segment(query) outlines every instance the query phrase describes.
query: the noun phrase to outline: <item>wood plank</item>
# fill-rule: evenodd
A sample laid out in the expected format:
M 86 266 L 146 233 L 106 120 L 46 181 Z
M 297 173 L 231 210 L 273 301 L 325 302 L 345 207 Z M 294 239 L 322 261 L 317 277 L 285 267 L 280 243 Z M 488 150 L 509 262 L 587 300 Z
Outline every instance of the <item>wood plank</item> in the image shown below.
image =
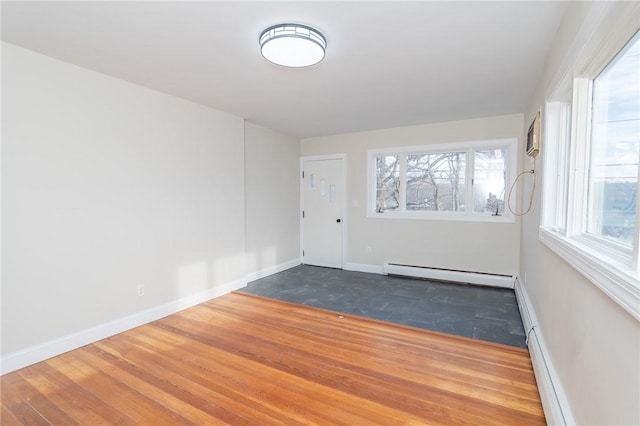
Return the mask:
M 1 405 L 0 418 L 0 424 L 4 425 L 5 426 L 18 426 L 22 424 L 18 419 L 5 405 Z
M 38 425 L 50 425 L 51 423 L 32 405 L 31 401 L 37 400 L 40 395 L 39 391 L 30 386 L 19 374 L 14 373 L 2 377 L 1 387 L 2 391 L 1 399 L 2 409 L 2 425 L 5 421 L 10 422 L 15 419 L 19 424 Z M 6 412 L 10 413 L 5 419 Z M 41 404 L 40 409 L 44 409 Z
M 387 424 L 546 424 L 527 350 L 427 331 L 234 292 L 157 321 L 1 377 L 3 424 L 171 424 Z

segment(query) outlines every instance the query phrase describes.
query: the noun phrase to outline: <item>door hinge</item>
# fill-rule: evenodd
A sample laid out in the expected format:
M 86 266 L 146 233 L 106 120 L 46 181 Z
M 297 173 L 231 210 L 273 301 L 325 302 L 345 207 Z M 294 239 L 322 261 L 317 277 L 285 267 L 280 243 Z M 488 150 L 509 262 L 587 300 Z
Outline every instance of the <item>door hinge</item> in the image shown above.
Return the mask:
M 302 177 L 304 180 L 305 175 L 303 170 L 302 173 Z
M 302 210 L 302 217 L 304 220 L 305 216 L 305 212 L 306 211 Z
M 302 255 L 304 258 L 305 254 L 304 250 L 303 249 Z

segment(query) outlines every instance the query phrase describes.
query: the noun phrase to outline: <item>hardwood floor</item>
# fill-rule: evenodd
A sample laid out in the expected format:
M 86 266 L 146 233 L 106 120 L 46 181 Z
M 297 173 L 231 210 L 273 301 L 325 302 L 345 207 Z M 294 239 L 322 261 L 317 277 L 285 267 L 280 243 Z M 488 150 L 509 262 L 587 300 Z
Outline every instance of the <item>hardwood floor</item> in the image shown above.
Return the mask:
M 2 425 L 22 424 L 228 424 L 251 425 L 286 424 L 362 425 L 427 424 L 545 424 L 543 413 L 528 353 L 522 349 L 457 337 L 338 313 L 244 294 L 233 293 L 157 321 L 6 375 L 1 378 Z

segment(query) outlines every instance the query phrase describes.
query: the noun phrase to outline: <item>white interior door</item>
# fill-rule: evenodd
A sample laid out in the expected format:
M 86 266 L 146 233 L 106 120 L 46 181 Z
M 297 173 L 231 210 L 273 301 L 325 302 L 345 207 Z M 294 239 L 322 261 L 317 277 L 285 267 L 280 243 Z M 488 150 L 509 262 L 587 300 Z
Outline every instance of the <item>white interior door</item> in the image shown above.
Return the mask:
M 303 264 L 337 268 L 342 268 L 343 244 L 343 202 L 344 198 L 343 177 L 343 159 L 330 159 L 326 160 L 304 160 L 303 165 L 303 178 L 302 203 L 303 207 L 302 234 Z

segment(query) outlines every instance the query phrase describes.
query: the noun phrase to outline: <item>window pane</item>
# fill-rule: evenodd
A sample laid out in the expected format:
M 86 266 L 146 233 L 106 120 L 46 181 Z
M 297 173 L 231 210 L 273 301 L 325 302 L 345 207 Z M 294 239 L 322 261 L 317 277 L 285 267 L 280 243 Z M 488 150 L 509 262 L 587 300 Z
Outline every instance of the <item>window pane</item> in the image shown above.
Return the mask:
M 398 210 L 400 203 L 399 193 L 400 181 L 400 157 L 396 155 L 394 156 L 376 156 L 376 212 L 380 213 L 389 210 Z
M 407 155 L 407 177 L 406 210 L 419 211 L 464 211 L 465 187 L 465 170 L 466 156 L 465 152 L 453 152 L 449 153 Z
M 587 232 L 592 234 L 610 239 L 631 247 L 633 243 L 635 232 L 636 201 L 638 181 L 638 166 L 640 155 L 640 40 L 638 33 L 626 47 L 594 81 L 593 90 L 592 133 L 589 178 L 587 221 Z
M 504 213 L 504 204 L 506 173 L 506 156 L 507 150 L 503 148 L 501 149 L 479 150 L 475 151 L 474 158 L 474 177 L 473 184 L 474 212 L 481 213 L 501 214 Z

